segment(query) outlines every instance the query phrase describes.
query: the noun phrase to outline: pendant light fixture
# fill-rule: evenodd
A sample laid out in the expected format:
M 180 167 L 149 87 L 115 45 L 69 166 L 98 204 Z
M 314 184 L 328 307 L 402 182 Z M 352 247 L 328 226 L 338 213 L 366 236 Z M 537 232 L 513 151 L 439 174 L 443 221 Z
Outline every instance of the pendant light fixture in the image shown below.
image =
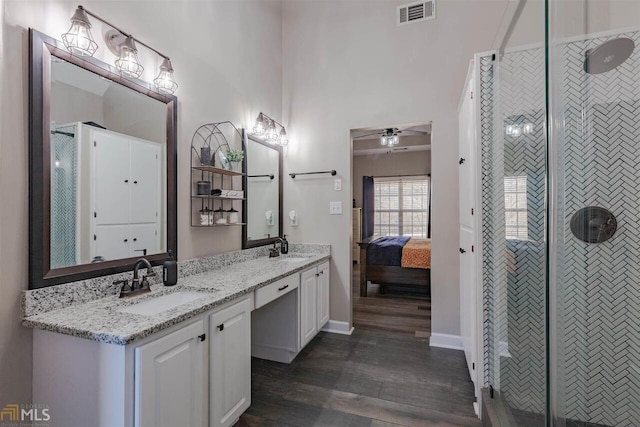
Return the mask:
M 144 70 L 138 58 L 137 42 L 163 58 L 158 76 L 152 81 L 159 93 L 173 94 L 178 86 L 173 76 L 173 68 L 169 57 L 129 34 L 80 5 L 76 10 L 71 19 L 71 27 L 67 33 L 62 34 L 62 39 L 65 46 L 70 53 L 83 56 L 93 56 L 98 47 L 97 43 L 93 40 L 90 30 L 91 26 L 88 16 L 92 17 L 112 28 L 104 35 L 107 46 L 118 58 L 115 62 L 115 66 L 123 76 L 137 78 L 141 76 Z
M 173 94 L 178 86 L 173 77 L 173 69 L 169 58 L 165 58 L 162 63 L 160 67 L 160 72 L 158 76 L 154 80 L 154 84 L 159 91 L 164 93 Z
M 62 34 L 62 40 L 65 46 L 71 53 L 82 56 L 93 56 L 98 47 L 92 36 L 90 31 L 91 25 L 87 14 L 85 10 L 82 6 L 78 6 L 78 7 L 71 18 L 71 26 L 67 33 Z
M 265 114 L 260 112 L 258 116 L 251 132 L 252 134 L 261 138 L 266 141 L 283 146 L 287 146 L 289 142 L 286 130 L 284 126 Z M 277 126 L 280 126 L 280 131 L 277 130 Z
M 124 76 L 131 77 L 140 77 L 144 69 L 144 68 L 140 63 L 137 56 L 137 49 L 134 41 L 131 36 L 127 36 L 124 42 L 120 46 L 120 57 L 115 62 L 116 67 Z

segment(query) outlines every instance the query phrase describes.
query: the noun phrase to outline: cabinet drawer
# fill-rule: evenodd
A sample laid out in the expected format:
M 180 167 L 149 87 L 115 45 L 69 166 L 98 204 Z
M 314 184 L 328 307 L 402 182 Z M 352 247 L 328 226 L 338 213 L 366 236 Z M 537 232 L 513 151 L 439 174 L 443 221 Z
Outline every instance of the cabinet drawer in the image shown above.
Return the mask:
M 255 310 L 263 306 L 285 294 L 297 288 L 299 284 L 299 274 L 293 274 L 293 275 L 286 277 L 255 291 Z

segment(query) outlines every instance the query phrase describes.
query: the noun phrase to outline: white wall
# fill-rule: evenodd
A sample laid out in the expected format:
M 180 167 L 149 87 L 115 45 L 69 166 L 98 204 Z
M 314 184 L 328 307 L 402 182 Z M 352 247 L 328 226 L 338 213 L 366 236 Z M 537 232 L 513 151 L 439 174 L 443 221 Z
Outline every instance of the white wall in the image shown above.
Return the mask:
M 351 154 L 350 129 L 433 121 L 432 147 L 433 211 L 433 253 L 432 284 L 432 328 L 433 332 L 459 335 L 459 313 L 457 108 L 472 53 L 490 49 L 506 4 L 503 0 L 468 1 L 439 0 L 436 20 L 399 27 L 395 24 L 396 6 L 404 2 L 391 0 L 328 1 L 286 1 L 283 7 L 283 114 L 291 142 L 286 154 L 285 172 L 336 169 L 343 182 L 343 191 L 335 193 L 331 177 L 285 180 L 285 212 L 295 208 L 300 214 L 300 227 L 284 226 L 292 241 L 311 241 L 332 244 L 331 320 L 351 322 L 350 286 L 351 280 L 350 234 L 351 226 Z M 341 200 L 346 214 L 329 216 L 329 200 Z
M 278 120 L 282 105 L 281 38 L 281 4 L 280 0 L 190 1 L 90 1 L 81 2 L 85 7 L 118 25 L 171 57 L 178 83 L 178 178 L 179 194 L 178 207 L 179 258 L 184 259 L 238 249 L 241 245 L 241 228 L 195 229 L 190 228 L 189 171 L 189 153 L 192 134 L 199 125 L 208 122 L 230 120 L 242 126 L 254 120 L 260 110 L 273 115 Z M 69 20 L 79 2 L 58 0 L 1 0 L 3 20 L 2 37 L 2 125 L 0 129 L 0 232 L 2 237 L 0 251 L 0 407 L 7 403 L 29 403 L 31 398 L 31 331 L 20 326 L 20 291 L 27 288 L 28 250 L 28 39 L 27 28 L 31 27 L 57 38 L 69 28 Z M 141 59 L 145 68 L 143 78 L 149 82 L 157 75 L 160 60 L 139 46 Z M 103 43 L 104 28 L 93 19 L 93 36 L 100 45 L 96 56 L 111 63 L 114 58 Z

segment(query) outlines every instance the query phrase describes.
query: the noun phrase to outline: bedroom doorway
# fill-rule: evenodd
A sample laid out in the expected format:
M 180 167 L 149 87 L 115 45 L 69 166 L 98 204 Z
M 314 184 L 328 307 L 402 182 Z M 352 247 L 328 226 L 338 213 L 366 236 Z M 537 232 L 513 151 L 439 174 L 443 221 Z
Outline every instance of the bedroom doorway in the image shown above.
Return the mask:
M 357 329 L 372 330 L 429 339 L 431 332 L 430 265 L 431 209 L 431 122 L 401 126 L 352 130 L 352 192 L 353 198 L 352 229 L 352 300 L 353 326 Z

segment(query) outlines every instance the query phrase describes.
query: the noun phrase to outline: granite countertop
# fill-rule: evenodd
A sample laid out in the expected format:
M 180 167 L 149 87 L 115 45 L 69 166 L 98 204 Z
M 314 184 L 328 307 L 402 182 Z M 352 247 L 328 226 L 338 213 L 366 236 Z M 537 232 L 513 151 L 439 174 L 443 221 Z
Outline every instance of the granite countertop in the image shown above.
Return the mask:
M 288 255 L 275 258 L 262 257 L 232 264 L 220 269 L 208 271 L 181 278 L 176 286 L 151 285 L 151 293 L 125 299 L 120 299 L 115 295 L 33 315 L 23 318 L 23 326 L 55 332 L 112 344 L 125 345 L 141 339 L 252 292 L 257 289 L 287 276 L 298 272 L 329 259 L 330 254 L 291 253 Z M 193 301 L 153 315 L 130 314 L 119 311 L 123 307 L 135 304 L 162 295 L 179 291 L 201 292 L 203 296 Z M 305 261 L 289 262 L 283 260 L 298 257 Z

